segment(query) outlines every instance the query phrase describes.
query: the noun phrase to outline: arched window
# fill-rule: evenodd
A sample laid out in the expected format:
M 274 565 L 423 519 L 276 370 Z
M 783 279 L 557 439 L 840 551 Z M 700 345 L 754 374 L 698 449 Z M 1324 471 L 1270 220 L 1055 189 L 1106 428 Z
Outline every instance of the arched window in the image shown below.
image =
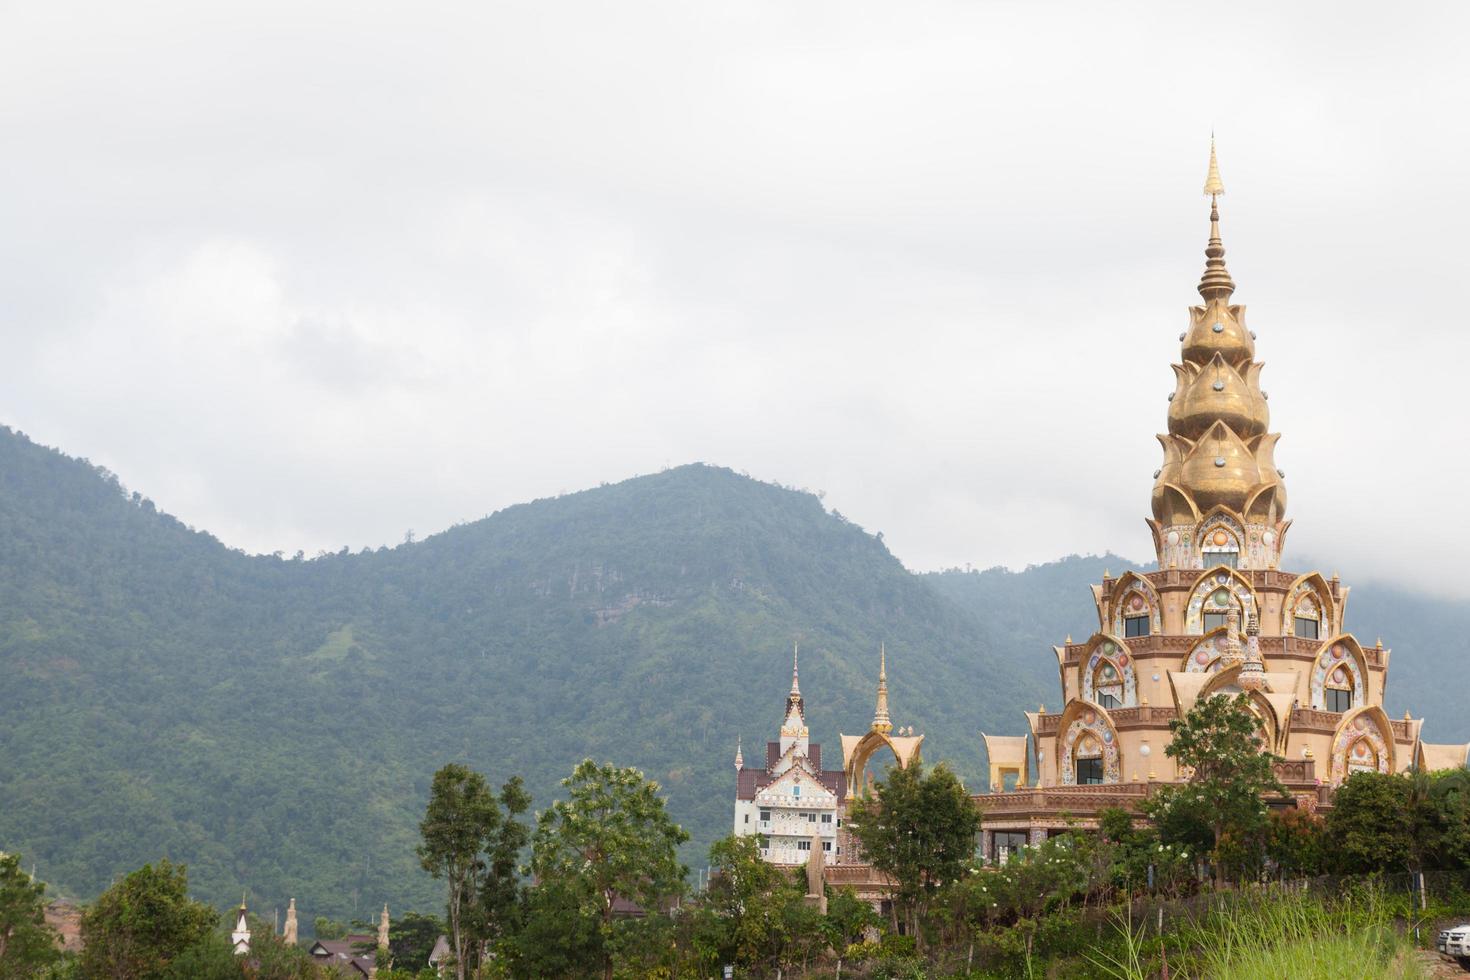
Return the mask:
M 1319 602 L 1313 594 L 1305 594 L 1299 599 L 1293 613 L 1293 636 L 1314 640 L 1322 637 L 1322 615 Z
M 1221 586 L 1205 596 L 1205 601 L 1201 614 L 1202 620 L 1202 630 L 1206 633 L 1225 627 L 1228 621 L 1228 613 L 1234 599 L 1229 589 L 1225 586 Z
M 1233 569 L 1239 566 L 1240 547 L 1239 540 L 1233 532 L 1222 526 L 1216 526 L 1206 532 L 1202 539 L 1202 563 L 1205 568 L 1223 565 Z
M 1104 660 L 1095 669 L 1093 679 L 1094 700 L 1104 708 L 1112 709 L 1124 706 L 1124 676 L 1112 662 Z
M 1077 741 L 1074 749 L 1075 785 L 1101 785 L 1104 781 L 1104 773 L 1103 750 L 1101 742 L 1090 733 L 1082 735 Z
M 1324 687 L 1324 704 L 1327 711 L 1339 713 L 1349 711 L 1354 707 L 1354 692 L 1353 677 L 1346 665 L 1338 664 L 1327 677 Z
M 1370 739 L 1366 737 L 1359 737 L 1351 744 L 1346 753 L 1346 770 L 1349 775 L 1358 772 L 1378 772 L 1380 767 L 1378 752 Z

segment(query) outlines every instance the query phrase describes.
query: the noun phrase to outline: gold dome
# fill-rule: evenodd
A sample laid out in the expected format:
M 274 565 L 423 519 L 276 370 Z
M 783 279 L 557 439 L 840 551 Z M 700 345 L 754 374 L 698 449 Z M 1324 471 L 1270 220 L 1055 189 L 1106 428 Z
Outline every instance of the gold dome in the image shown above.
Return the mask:
M 1265 402 L 1258 390 L 1247 381 L 1256 365 L 1248 365 L 1246 378 L 1241 376 L 1218 351 L 1209 362 L 1200 367 L 1186 361 L 1182 373 L 1190 379 L 1182 385 L 1171 403 L 1168 418 L 1170 433 L 1197 440 L 1216 421 L 1223 421 L 1236 433 L 1246 438 L 1264 433 L 1267 427 L 1268 415 Z
M 1238 513 L 1243 509 L 1247 498 L 1261 481 L 1254 452 L 1224 421 L 1216 421 L 1186 455 L 1180 473 L 1180 484 L 1201 513 L 1221 504 Z
M 1223 355 L 1227 362 L 1237 366 L 1250 361 L 1254 355 L 1254 341 L 1245 325 L 1244 319 L 1245 307 L 1241 305 L 1229 306 L 1222 302 L 1190 308 L 1191 324 L 1183 342 L 1183 359 L 1200 365 L 1207 362 L 1217 353 Z

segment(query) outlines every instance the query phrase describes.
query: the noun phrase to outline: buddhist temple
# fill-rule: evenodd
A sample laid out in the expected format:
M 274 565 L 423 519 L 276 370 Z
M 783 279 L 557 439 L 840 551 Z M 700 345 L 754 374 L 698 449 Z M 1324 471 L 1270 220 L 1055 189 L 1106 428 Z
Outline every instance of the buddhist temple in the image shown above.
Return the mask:
M 1343 627 L 1349 589 L 1334 575 L 1289 570 L 1282 560 L 1289 527 L 1284 474 L 1274 459 L 1279 434 L 1270 431 L 1268 399 L 1245 307 L 1232 301 L 1236 286 L 1226 266 L 1219 205 L 1224 188 L 1212 142 L 1204 194 L 1211 199 L 1205 269 L 1197 288 L 1203 302 L 1190 308 L 1174 376 L 1147 522 L 1157 556 L 1157 570 L 1109 575 L 1091 589 L 1098 624 L 1091 636 L 1053 648 L 1061 687 L 1060 710 L 1026 712 L 1028 735 L 984 736 L 989 762 L 990 791 L 976 799 L 984 811 L 983 849 L 992 860 L 1072 826 L 1088 827 L 1103 807 L 1135 807 L 1159 784 L 1188 778 L 1166 754 L 1170 724 L 1206 696 L 1247 692 L 1260 722 L 1264 746 L 1285 760 L 1277 765 L 1277 776 L 1304 808 L 1330 807 L 1332 790 L 1353 772 L 1464 767 L 1468 748 L 1422 742 L 1423 719 L 1389 717 L 1382 707 L 1391 653 L 1380 641 L 1367 646 Z

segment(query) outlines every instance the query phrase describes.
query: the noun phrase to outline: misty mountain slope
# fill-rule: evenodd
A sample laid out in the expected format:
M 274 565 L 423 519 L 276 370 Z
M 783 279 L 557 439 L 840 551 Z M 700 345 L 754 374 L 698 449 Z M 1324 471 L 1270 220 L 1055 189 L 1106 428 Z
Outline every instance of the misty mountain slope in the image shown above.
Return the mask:
M 200 893 L 221 904 L 247 886 L 267 906 L 294 896 L 309 913 L 349 914 L 386 899 L 401 907 L 437 905 L 439 891 L 413 867 L 412 840 L 432 770 L 449 759 L 465 760 L 499 779 L 522 773 L 543 806 L 575 763 L 586 755 L 641 767 L 667 786 L 674 814 L 696 834 L 690 861 L 729 824 L 733 778 L 729 768 L 737 733 L 755 753 L 779 724 L 794 639 L 802 641 L 802 675 L 813 733 L 838 760 L 837 733 L 862 731 L 870 721 L 879 642 L 888 643 L 894 721 L 929 732 L 931 755 L 949 758 L 973 781 L 979 770 L 976 730 L 1040 693 L 994 658 L 976 621 L 903 567 L 872 535 L 824 510 L 815 498 L 704 466 L 692 466 L 507 510 L 412 545 L 301 562 L 240 555 L 126 494 L 107 475 L 8 432 L 0 433 L 0 662 L 5 676 L 0 735 L 8 763 L 0 775 L 0 845 L 38 859 L 42 874 L 71 892 L 89 896 L 122 871 L 164 853 L 187 862 Z

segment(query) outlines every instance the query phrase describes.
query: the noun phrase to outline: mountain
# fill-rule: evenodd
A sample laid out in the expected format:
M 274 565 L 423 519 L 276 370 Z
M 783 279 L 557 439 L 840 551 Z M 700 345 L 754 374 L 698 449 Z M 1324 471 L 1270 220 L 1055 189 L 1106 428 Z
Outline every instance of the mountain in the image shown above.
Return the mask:
M 972 787 L 981 785 L 980 731 L 1020 733 L 1022 710 L 1058 697 L 1050 645 L 1092 628 L 1088 584 L 1121 559 L 1074 558 L 1020 572 L 912 574 L 875 538 L 807 494 L 696 464 L 506 510 L 413 544 L 307 560 L 245 555 L 161 512 L 110 473 L 0 429 L 0 850 L 18 851 L 62 892 L 90 898 L 118 874 L 163 855 L 188 863 L 195 892 L 222 907 L 247 888 L 259 910 L 296 900 L 305 917 L 361 915 L 386 901 L 396 909 L 437 910 L 443 890 L 416 868 L 416 828 L 434 769 L 461 760 L 500 780 L 521 773 L 542 808 L 584 756 L 640 767 L 665 786 L 674 816 L 695 834 L 684 859 L 694 866 L 731 821 L 735 738 L 753 752 L 778 728 L 796 639 L 810 727 L 836 764 L 839 732 L 864 732 L 871 718 L 879 642 L 887 644 L 894 721 L 927 733 L 925 758 L 949 760 Z M 1451 686 L 1434 686 L 1431 666 L 1448 663 L 1466 629 L 1466 606 L 1360 587 L 1350 604 L 1398 644 L 1390 693 L 1413 691 L 1436 739 L 1467 738 Z
M 639 766 L 666 786 L 674 815 L 697 836 L 686 857 L 693 864 L 730 822 L 736 735 L 753 750 L 779 726 L 794 640 L 799 640 L 811 729 L 837 759 L 837 732 L 863 732 L 871 718 L 878 646 L 887 643 L 895 723 L 917 724 L 972 782 L 979 771 L 978 730 L 1043 692 L 997 657 L 978 622 L 900 564 L 877 539 L 804 494 L 698 464 L 506 510 L 415 544 L 306 561 L 243 555 L 161 513 L 106 472 L 0 431 L 0 729 L 0 847 L 21 852 L 63 891 L 90 897 L 118 873 L 163 854 L 188 863 L 196 891 L 222 905 L 248 887 L 262 909 L 295 897 L 306 915 L 354 915 L 386 901 L 399 908 L 436 908 L 441 890 L 414 866 L 415 829 L 434 769 L 459 759 L 500 780 L 521 773 L 541 806 L 584 756 Z

